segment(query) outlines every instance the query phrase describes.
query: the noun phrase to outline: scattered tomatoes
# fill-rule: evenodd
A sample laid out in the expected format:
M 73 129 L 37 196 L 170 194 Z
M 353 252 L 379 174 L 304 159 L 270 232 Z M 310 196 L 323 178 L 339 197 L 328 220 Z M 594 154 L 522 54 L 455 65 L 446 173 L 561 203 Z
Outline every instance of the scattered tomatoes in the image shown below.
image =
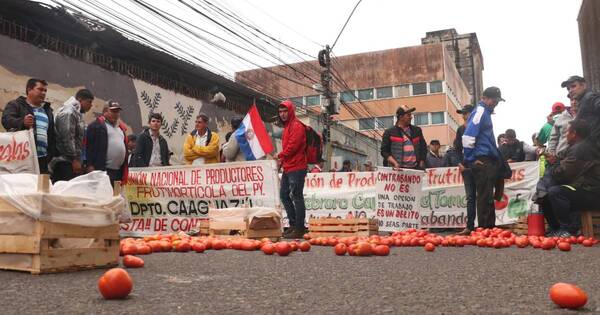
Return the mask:
M 113 268 L 108 271 L 101 276 L 98 282 L 98 288 L 102 296 L 106 299 L 120 299 L 124 298 L 129 295 L 133 288 L 133 283 L 132 279 L 125 269 L 119 268 Z
M 551 299 L 554 303 L 563 308 L 575 309 L 579 308 L 583 306 L 587 303 L 588 298 L 586 293 L 580 288 L 572 284 L 564 283 L 556 283 L 550 288 L 549 293 Z

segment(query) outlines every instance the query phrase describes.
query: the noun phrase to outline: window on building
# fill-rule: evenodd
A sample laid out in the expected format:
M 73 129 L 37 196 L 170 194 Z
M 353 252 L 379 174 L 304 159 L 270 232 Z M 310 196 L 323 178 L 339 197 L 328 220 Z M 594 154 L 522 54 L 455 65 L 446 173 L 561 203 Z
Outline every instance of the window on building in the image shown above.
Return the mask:
M 418 126 L 423 125 L 427 125 L 429 124 L 429 120 L 428 113 L 415 113 L 413 116 L 414 121 L 414 125 Z
M 361 90 L 358 90 L 358 98 L 361 100 L 371 100 L 374 98 L 374 94 L 373 89 L 365 89 Z
M 411 96 L 410 95 L 410 85 L 401 85 L 396 87 L 396 93 L 397 97 Z
M 427 83 L 414 83 L 416 84 L 412 84 L 412 87 L 413 95 L 420 95 L 427 94 Z
M 385 87 L 377 88 L 376 91 L 377 99 L 392 98 L 393 96 L 393 89 L 390 85 L 390 87 Z
M 392 127 L 394 124 L 394 116 L 387 116 L 385 117 L 380 117 L 376 118 L 377 128 L 380 129 L 386 129 Z
M 303 104 L 303 97 L 292 97 L 291 99 L 290 97 L 290 102 L 291 100 L 293 104 L 297 107 L 302 106 Z
M 431 113 L 431 123 L 434 124 L 444 124 L 445 122 L 445 113 L 443 112 L 435 112 Z
M 340 92 L 340 101 L 345 102 L 351 102 L 355 101 L 354 92 L 355 91 L 343 91 L 345 92 Z
M 359 121 L 359 130 L 368 130 L 375 129 L 375 122 L 374 118 L 360 118 Z
M 320 105 L 320 95 L 313 95 L 311 96 L 307 96 L 306 99 L 306 105 L 311 106 Z
M 430 82 L 430 93 L 438 93 L 443 92 L 442 81 L 432 81 L 434 82 Z

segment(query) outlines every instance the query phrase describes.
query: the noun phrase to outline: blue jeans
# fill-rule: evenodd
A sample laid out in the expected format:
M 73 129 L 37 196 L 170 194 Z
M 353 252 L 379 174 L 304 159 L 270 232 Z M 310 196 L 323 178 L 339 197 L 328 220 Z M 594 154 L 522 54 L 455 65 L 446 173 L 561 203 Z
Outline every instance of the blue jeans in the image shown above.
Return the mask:
M 280 197 L 282 203 L 286 211 L 290 227 L 294 227 L 303 231 L 306 212 L 303 191 L 307 170 L 299 170 L 287 173 L 283 173 L 281 180 Z
M 472 231 L 475 229 L 474 224 L 475 219 L 476 215 L 476 188 L 475 179 L 473 173 L 471 169 L 465 169 L 462 173 L 464 184 L 466 196 L 467 204 L 467 221 L 466 228 Z

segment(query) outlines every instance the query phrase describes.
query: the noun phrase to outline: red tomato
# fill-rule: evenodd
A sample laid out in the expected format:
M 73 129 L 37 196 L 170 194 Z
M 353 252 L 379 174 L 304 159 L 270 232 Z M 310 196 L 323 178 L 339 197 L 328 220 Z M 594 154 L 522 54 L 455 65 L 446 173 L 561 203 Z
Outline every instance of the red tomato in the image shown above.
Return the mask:
M 556 245 L 555 241 L 553 239 L 549 238 L 548 238 L 543 241 L 541 247 L 543 248 L 541 249 L 548 250 L 553 249 Z
M 161 243 L 162 251 L 166 252 L 168 251 L 172 251 L 173 246 L 172 246 L 171 242 L 165 240 L 160 242 Z
M 342 256 L 346 254 L 347 250 L 347 246 L 343 243 L 339 243 L 334 247 L 334 251 L 336 255 Z
M 566 241 L 563 241 L 558 243 L 558 248 L 562 251 L 570 251 L 571 249 L 571 245 L 570 243 Z
M 373 251 L 373 254 L 377 256 L 388 256 L 390 252 L 390 250 L 389 246 L 385 245 L 377 245 Z
M 280 242 L 276 243 L 275 248 L 276 253 L 280 256 L 287 256 L 292 252 L 292 248 L 290 244 L 290 243 L 283 241 L 285 242 Z
M 125 243 L 122 248 L 122 251 L 123 255 L 136 255 L 137 253 L 137 246 L 133 243 Z
M 574 285 L 565 283 L 556 283 L 551 287 L 549 292 L 551 300 L 560 307 L 564 308 L 575 309 L 579 308 L 583 306 L 587 303 L 588 298 L 586 293 L 580 288 Z
M 204 243 L 202 242 L 196 242 L 192 245 L 192 249 L 197 253 L 201 253 L 205 251 L 206 249 L 206 247 Z
M 303 235 L 303 238 L 306 240 L 310 240 L 311 238 L 310 234 L 308 233 L 307 233 Z
M 357 254 L 356 255 L 356 250 L 357 244 L 353 243 L 354 244 L 349 245 L 347 249 L 348 254 L 351 256 L 356 256 Z
M 582 234 L 581 236 L 577 237 L 577 242 L 580 244 L 586 239 Z
M 587 239 L 586 239 L 584 240 L 583 240 L 581 244 L 586 247 L 589 247 L 593 246 L 593 242 L 591 240 Z
M 191 246 L 190 243 L 186 242 L 181 242 L 176 245 L 175 246 L 175 251 L 180 252 L 188 252 L 191 250 Z
M 212 241 L 212 248 L 216 250 L 221 250 L 226 248 L 227 246 L 226 242 L 223 240 L 217 239 Z
M 435 245 L 431 243 L 427 243 L 424 247 L 425 250 L 431 252 L 433 252 L 434 251 L 436 247 Z
M 261 248 L 262 252 L 267 255 L 273 255 L 275 251 L 275 246 L 271 243 L 265 243 Z
M 151 254 L 152 252 L 152 248 L 148 245 L 141 245 L 143 246 L 138 246 L 138 252 L 137 250 L 138 255 L 144 255 Z
M 245 251 L 253 251 L 256 249 L 255 246 L 254 242 L 251 240 L 246 240 L 241 242 L 241 249 Z
M 162 251 L 162 246 L 160 242 L 160 241 L 155 240 L 148 243 L 151 248 L 152 248 L 152 252 L 158 252 Z
M 300 242 L 299 249 L 303 252 L 305 252 L 310 251 L 311 247 L 310 243 L 309 243 L 305 241 L 301 243 Z
M 299 246 L 298 242 L 294 241 L 293 241 L 289 243 L 291 247 L 292 252 L 293 251 L 297 251 L 299 247 Z
M 98 282 L 98 288 L 100 292 L 105 299 L 121 299 L 126 297 L 132 291 L 133 287 L 133 282 L 130 276 L 127 271 L 121 268 L 113 268 L 108 271 L 101 276 Z
M 132 255 L 125 255 L 123 259 L 123 265 L 128 268 L 140 268 L 144 266 L 144 262 L 143 259 L 140 258 Z
M 504 193 L 500 201 L 494 200 L 495 208 L 498 212 L 498 210 L 502 210 L 506 208 L 509 202 L 509 197 L 505 194 Z
M 360 242 L 356 244 L 356 248 L 355 253 L 359 256 L 370 256 L 372 253 L 372 249 L 371 245 L 367 242 Z

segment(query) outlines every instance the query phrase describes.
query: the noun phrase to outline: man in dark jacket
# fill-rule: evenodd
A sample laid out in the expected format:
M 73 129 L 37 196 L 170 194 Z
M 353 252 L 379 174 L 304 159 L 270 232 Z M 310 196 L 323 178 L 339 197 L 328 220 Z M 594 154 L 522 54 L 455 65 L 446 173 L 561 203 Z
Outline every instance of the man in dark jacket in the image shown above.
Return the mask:
M 40 172 L 42 174 L 48 174 L 48 164 L 55 153 L 55 135 L 53 111 L 49 103 L 45 101 L 47 90 L 47 82 L 40 79 L 32 78 L 27 81 L 26 88 L 26 97 L 21 96 L 14 100 L 7 103 L 2 116 L 2 125 L 8 131 L 18 131 L 32 129 L 34 134 Z
M 125 179 L 127 175 L 127 143 L 128 139 L 126 135 L 127 126 L 119 120 L 121 108 L 118 102 L 110 100 L 103 110 L 103 115 L 99 117 L 88 126 L 86 134 L 87 171 L 102 170 L 106 172 L 110 179 L 111 183 Z
M 170 157 L 167 141 L 160 134 L 160 129 L 162 124 L 163 118 L 160 113 L 153 113 L 148 120 L 149 128 L 142 131 L 137 138 L 136 142 L 135 150 L 128 166 L 135 167 L 141 167 L 168 166 Z
M 302 238 L 306 231 L 304 224 L 306 212 L 303 192 L 305 179 L 307 172 L 306 143 L 306 126 L 296 118 L 294 104 L 289 100 L 285 100 L 279 106 L 279 118 L 284 126 L 282 137 L 282 151 L 277 156 L 278 165 L 283 168 L 283 173 L 281 179 L 280 195 L 281 201 L 286 211 L 290 227 L 283 236 L 287 238 Z
M 560 85 L 567 89 L 570 98 L 577 100 L 578 108 L 576 119 L 584 119 L 589 123 L 592 129 L 591 130 L 590 137 L 585 141 L 593 146 L 593 153 L 596 158 L 600 160 L 600 95 L 588 89 L 585 79 L 579 76 L 572 76 Z
M 570 122 L 567 131 L 567 140 L 570 146 L 564 159 L 560 160 L 560 165 L 552 170 L 552 175 L 555 182 L 559 184 L 550 188 L 544 202 L 544 215 L 547 220 L 551 230 L 549 234 L 553 236 L 568 237 L 575 235 L 579 228 L 579 210 L 596 207 L 600 201 L 600 161 L 594 157 L 594 148 L 586 143 L 585 139 L 589 137 L 592 127 L 585 121 L 577 119 Z
M 510 163 L 515 162 L 520 162 L 525 161 L 525 156 L 524 143 L 517 139 L 515 130 L 511 129 L 507 129 L 505 133 L 506 143 L 499 146 L 499 150 L 501 154 L 503 159 Z
M 436 139 L 430 141 L 429 152 L 427 153 L 426 160 L 426 168 L 438 168 L 445 167 L 447 166 L 446 161 L 444 157 L 445 156 L 440 153 L 440 141 Z
M 397 121 L 396 125 L 390 128 L 386 129 L 382 137 L 381 154 L 383 158 L 383 162 L 384 166 L 390 166 L 394 168 L 425 169 L 425 162 L 427 151 L 427 146 L 420 127 L 411 125 L 412 113 L 416 110 L 403 105 L 397 109 L 396 113 Z

